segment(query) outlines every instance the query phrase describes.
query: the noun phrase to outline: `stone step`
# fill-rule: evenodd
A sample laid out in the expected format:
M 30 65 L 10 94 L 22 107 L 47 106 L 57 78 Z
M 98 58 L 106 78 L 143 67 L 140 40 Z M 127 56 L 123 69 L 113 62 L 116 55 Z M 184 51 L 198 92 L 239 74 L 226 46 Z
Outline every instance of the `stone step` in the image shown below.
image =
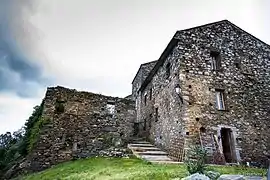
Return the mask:
M 137 141 L 137 143 L 128 144 L 128 147 L 133 153 L 136 157 L 143 159 L 147 161 L 155 163 L 174 164 L 180 164 L 180 162 L 178 162 L 169 157 L 167 152 L 165 152 L 151 144 L 145 141 Z
M 136 153 L 140 155 L 150 155 L 161 156 L 168 155 L 168 153 L 161 151 L 148 151 L 140 152 L 136 151 L 133 153 Z
M 141 158 L 146 160 L 149 161 L 172 161 L 172 159 L 165 155 L 161 156 L 149 155 L 142 155 Z
M 155 147 L 131 147 L 132 150 L 140 152 L 151 151 L 160 151 L 160 149 Z
M 159 164 L 185 164 L 183 162 L 173 161 L 151 161 L 152 163 Z
M 145 141 L 147 139 L 143 138 L 133 138 L 132 141 Z
M 151 144 L 129 144 L 129 147 L 155 147 Z
M 132 144 L 149 144 L 149 142 L 145 141 L 133 141 Z

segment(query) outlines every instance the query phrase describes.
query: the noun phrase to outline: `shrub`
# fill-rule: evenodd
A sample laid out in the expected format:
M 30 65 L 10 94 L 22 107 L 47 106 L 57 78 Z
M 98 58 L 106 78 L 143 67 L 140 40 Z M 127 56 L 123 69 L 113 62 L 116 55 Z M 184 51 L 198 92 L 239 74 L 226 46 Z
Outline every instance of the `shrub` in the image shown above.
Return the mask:
M 185 161 L 187 170 L 190 174 L 199 173 L 203 174 L 206 168 L 206 163 L 207 153 L 205 149 L 199 146 L 195 146 L 191 148 L 190 149 L 187 154 L 186 159 Z
M 41 129 L 42 129 L 44 125 L 48 124 L 50 121 L 50 119 L 49 118 L 39 117 L 37 122 L 36 122 L 31 130 L 29 139 L 27 140 L 29 141 L 28 144 L 28 153 L 32 151 L 39 137 Z

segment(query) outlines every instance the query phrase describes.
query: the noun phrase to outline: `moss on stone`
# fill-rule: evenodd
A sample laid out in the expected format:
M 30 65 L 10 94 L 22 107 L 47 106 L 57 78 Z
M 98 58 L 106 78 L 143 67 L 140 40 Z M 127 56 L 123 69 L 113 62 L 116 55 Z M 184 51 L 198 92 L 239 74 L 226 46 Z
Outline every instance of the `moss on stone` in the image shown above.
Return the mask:
M 31 152 L 36 144 L 37 141 L 40 135 L 41 130 L 44 126 L 45 125 L 49 123 L 50 121 L 50 119 L 49 118 L 45 118 L 41 116 L 40 118 L 39 116 L 37 123 L 36 121 L 32 129 L 31 130 L 29 140 L 28 148 L 28 152 Z

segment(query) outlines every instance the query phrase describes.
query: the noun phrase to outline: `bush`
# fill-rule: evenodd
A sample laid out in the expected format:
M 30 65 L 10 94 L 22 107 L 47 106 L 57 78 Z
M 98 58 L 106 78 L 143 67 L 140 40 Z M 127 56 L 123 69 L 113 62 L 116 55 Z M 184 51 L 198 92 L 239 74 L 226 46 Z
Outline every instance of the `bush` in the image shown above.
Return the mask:
M 206 163 L 207 153 L 205 149 L 199 146 L 194 146 L 188 151 L 185 162 L 186 164 L 187 171 L 191 174 L 198 173 L 203 174 L 206 168 Z
M 30 132 L 30 135 L 28 141 L 28 153 L 32 151 L 34 147 L 35 146 L 40 134 L 40 132 L 44 125 L 48 124 L 50 121 L 50 119 L 41 117 L 39 117 L 37 122 L 35 123 Z

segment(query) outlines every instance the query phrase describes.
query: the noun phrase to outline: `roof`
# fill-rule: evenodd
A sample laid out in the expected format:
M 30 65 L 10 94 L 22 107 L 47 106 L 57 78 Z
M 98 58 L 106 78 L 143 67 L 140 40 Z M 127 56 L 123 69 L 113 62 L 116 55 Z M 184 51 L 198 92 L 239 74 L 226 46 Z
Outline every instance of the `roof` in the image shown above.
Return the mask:
M 162 66 L 166 59 L 166 58 L 173 48 L 174 48 L 178 41 L 178 39 L 176 39 L 173 37 L 161 55 L 159 59 L 154 67 L 150 72 L 149 74 L 144 81 L 141 86 L 139 90 L 140 91 L 144 90 L 144 89 L 152 79 L 154 75 L 155 75 L 159 68 L 160 67 Z
M 155 61 L 151 61 L 146 63 L 141 64 L 133 80 L 132 81 L 132 85 L 134 81 L 135 80 L 139 72 L 143 67 L 155 62 L 159 61 L 157 60 L 153 60 Z
M 173 37 L 161 55 L 156 64 L 144 81 L 141 86 L 139 90 L 139 91 L 143 91 L 152 79 L 155 74 L 156 74 L 158 70 L 164 63 L 167 57 L 173 48 L 177 45 L 178 39 L 175 38 L 175 35 L 178 33 L 191 30 L 194 29 L 205 27 L 215 24 L 227 23 L 231 25 L 237 29 L 245 33 L 269 47 L 270 49 L 270 45 L 269 45 L 261 40 L 252 35 L 234 24 L 227 20 L 222 20 L 220 21 L 214 22 L 198 26 L 182 30 L 178 30 Z

